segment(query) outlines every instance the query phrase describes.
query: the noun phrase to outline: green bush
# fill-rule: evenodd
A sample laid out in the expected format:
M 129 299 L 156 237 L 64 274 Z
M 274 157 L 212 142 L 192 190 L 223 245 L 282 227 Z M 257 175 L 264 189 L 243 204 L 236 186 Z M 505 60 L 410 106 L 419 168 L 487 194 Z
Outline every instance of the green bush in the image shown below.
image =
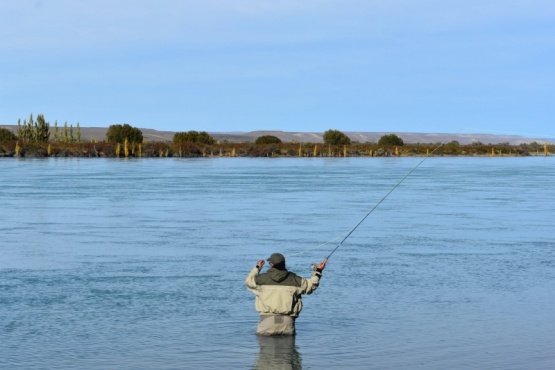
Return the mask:
M 258 137 L 255 142 L 255 144 L 280 144 L 282 141 L 278 137 L 270 135 L 265 135 Z
M 403 140 L 401 138 L 394 134 L 388 134 L 390 135 L 385 135 L 380 138 L 378 142 L 378 145 L 389 146 L 403 146 L 404 144 Z
M 324 141 L 325 144 L 334 145 L 348 145 L 352 142 L 351 141 L 348 136 L 346 136 L 343 132 L 336 130 L 329 130 L 324 133 L 323 137 Z
M 16 135 L 11 131 L 5 128 L 0 128 L 0 143 L 5 143 L 11 141 L 13 141 L 17 139 Z
M 182 157 L 194 156 L 198 156 L 202 154 L 204 150 L 199 146 L 206 145 L 213 145 L 214 141 L 213 137 L 206 132 L 189 131 L 187 132 L 179 132 L 174 135 L 172 142 L 172 148 L 174 152 L 174 155 Z
M 199 132 L 195 131 L 189 131 L 187 132 L 179 132 L 174 135 L 172 142 L 174 146 L 178 146 L 185 143 L 191 143 L 211 145 L 214 144 L 214 138 L 206 132 L 204 131 Z
M 128 124 L 117 124 L 109 126 L 106 135 L 107 141 L 112 142 L 123 144 L 126 138 L 131 143 L 143 143 L 143 135 L 141 130 L 132 126 Z

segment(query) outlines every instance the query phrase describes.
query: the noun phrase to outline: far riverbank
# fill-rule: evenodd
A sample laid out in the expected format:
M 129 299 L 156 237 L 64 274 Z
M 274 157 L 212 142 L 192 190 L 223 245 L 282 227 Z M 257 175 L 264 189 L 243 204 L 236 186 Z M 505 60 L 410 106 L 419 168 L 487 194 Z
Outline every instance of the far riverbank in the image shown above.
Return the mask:
M 456 141 L 443 144 L 407 144 L 400 146 L 386 146 L 373 143 L 354 143 L 347 145 L 331 145 L 308 143 L 290 143 L 268 144 L 218 142 L 211 145 L 190 143 L 177 147 L 168 142 L 153 142 L 120 144 L 111 142 L 53 143 L 21 143 L 17 141 L 11 141 L 0 145 L 0 157 L 26 158 L 61 157 L 102 157 L 106 158 L 129 157 L 139 158 L 144 157 L 399 157 L 422 156 L 501 156 L 505 157 L 528 156 L 551 156 L 555 151 L 555 145 L 541 144 L 535 142 L 517 145 L 511 145 L 507 143 L 495 144 L 474 143 L 467 145 L 463 145 Z

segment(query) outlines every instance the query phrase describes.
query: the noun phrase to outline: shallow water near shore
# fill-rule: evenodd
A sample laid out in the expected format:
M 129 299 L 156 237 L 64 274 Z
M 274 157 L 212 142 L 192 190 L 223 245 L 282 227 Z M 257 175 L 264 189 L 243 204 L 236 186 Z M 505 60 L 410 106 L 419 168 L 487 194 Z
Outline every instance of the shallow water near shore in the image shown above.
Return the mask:
M 277 251 L 286 255 L 288 268 L 302 276 L 310 276 L 310 264 L 324 259 L 347 234 L 422 158 L 318 158 L 104 159 L 0 159 L 0 368 L 13 369 L 275 369 L 448 369 L 551 369 L 555 360 L 555 319 L 555 239 L 553 235 L 555 215 L 555 158 L 428 158 L 383 201 L 331 257 L 318 291 L 306 297 L 294 338 L 259 338 L 254 334 L 258 318 L 252 294 L 245 289 L 244 278 L 257 261 Z

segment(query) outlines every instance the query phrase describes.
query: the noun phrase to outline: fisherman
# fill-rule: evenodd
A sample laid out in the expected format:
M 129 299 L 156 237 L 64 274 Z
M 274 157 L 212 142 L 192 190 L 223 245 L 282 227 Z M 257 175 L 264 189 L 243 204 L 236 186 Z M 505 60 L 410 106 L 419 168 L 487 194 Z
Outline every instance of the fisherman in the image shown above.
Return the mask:
M 257 328 L 257 335 L 295 335 L 295 321 L 302 309 L 301 294 L 310 294 L 317 289 L 323 271 L 326 265 L 327 259 L 318 264 L 311 277 L 307 279 L 298 276 L 294 273 L 287 271 L 284 256 L 279 253 L 274 253 L 267 260 L 270 266 L 267 272 L 260 274 L 260 270 L 265 264 L 265 260 L 259 260 L 246 278 L 246 288 L 255 294 L 255 308 L 260 314 L 260 319 Z

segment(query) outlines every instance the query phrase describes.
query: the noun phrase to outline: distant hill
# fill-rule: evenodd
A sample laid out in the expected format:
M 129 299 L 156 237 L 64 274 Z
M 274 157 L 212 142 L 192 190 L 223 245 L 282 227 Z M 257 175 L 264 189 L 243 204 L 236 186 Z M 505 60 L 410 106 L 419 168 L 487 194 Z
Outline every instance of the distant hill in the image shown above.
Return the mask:
M 508 135 L 476 134 L 422 133 L 390 132 L 359 132 L 341 131 L 345 134 L 353 141 L 364 143 L 367 142 L 374 143 L 378 142 L 381 137 L 392 133 L 402 138 L 405 143 L 440 143 L 446 141 L 457 141 L 461 144 L 470 144 L 476 142 L 480 142 L 484 144 L 489 144 L 508 143 L 512 145 L 535 142 L 541 143 L 550 142 L 546 139 L 538 138 L 529 138 L 521 136 Z M 296 142 L 319 143 L 323 143 L 323 132 L 295 132 L 273 131 L 253 131 L 251 132 L 231 135 L 238 141 L 248 142 L 256 140 L 257 137 L 264 135 L 273 135 L 285 142 Z M 221 136 L 220 141 L 229 134 L 222 133 L 220 134 L 212 134 L 214 137 Z
M 457 141 L 461 144 L 470 144 L 474 142 L 480 142 L 484 144 L 491 144 L 508 143 L 512 145 L 535 142 L 542 144 L 546 142 L 550 143 L 554 141 L 543 138 L 531 138 L 514 135 L 500 135 L 475 133 L 465 134 L 433 133 L 380 132 L 358 132 L 342 131 L 353 141 L 364 143 L 367 142 L 375 143 L 384 135 L 393 133 L 402 138 L 405 143 L 440 143 L 446 141 Z M 261 131 L 243 132 L 208 132 L 217 140 L 231 142 L 254 142 L 259 136 L 266 135 L 273 135 L 285 142 L 323 143 L 323 132 L 301 132 L 267 131 L 259 130 Z M 145 139 L 149 141 L 171 141 L 175 133 L 174 131 L 161 131 L 145 128 L 140 128 Z M 92 139 L 101 140 L 105 140 L 107 127 L 81 127 L 81 132 L 82 140 L 87 141 Z M 17 125 L 0 125 L 0 126 L 8 129 L 15 133 L 17 130 Z

